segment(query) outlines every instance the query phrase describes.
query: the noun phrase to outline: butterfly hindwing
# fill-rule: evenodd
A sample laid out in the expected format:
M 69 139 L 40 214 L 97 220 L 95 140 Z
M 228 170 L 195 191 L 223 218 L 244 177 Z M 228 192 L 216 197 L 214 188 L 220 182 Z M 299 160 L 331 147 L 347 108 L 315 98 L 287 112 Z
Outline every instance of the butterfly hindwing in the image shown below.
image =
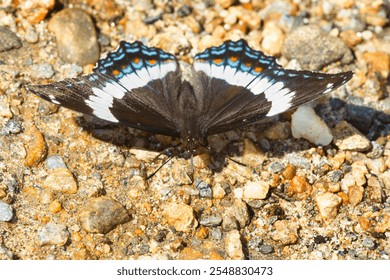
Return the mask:
M 282 68 L 273 57 L 267 56 L 260 52 L 252 50 L 243 39 L 236 42 L 228 41 L 218 47 L 210 48 L 195 57 L 194 67 L 201 79 L 205 90 L 204 99 L 208 100 L 204 113 L 202 130 L 210 135 L 234 129 L 286 111 L 295 108 L 335 89 L 348 81 L 352 76 L 352 71 L 338 74 L 327 74 L 304 71 L 287 70 Z
M 92 74 L 78 78 L 70 79 L 42 86 L 29 86 L 29 89 L 46 100 L 79 112 L 96 116 L 101 119 L 156 133 L 179 136 L 171 111 L 172 104 L 171 100 L 174 96 L 179 94 L 180 87 L 172 87 L 172 85 L 181 85 L 181 75 L 179 65 L 176 59 L 173 55 L 156 48 L 149 48 L 139 42 L 132 43 L 121 42 L 117 51 L 108 54 L 106 58 L 99 61 Z

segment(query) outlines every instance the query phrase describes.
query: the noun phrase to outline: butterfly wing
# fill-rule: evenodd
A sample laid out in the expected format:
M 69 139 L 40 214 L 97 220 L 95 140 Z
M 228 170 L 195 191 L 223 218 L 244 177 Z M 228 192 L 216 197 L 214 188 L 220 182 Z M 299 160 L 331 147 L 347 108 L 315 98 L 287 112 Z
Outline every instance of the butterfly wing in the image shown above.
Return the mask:
M 348 72 L 336 74 L 328 74 L 305 71 L 285 70 L 276 62 L 275 58 L 267 56 L 250 48 L 243 39 L 236 42 L 228 41 L 218 47 L 212 47 L 195 56 L 194 67 L 202 84 L 204 91 L 198 91 L 205 101 L 203 105 L 203 116 L 200 122 L 202 131 L 207 135 L 228 131 L 292 109 L 317 98 L 335 89 L 350 80 L 353 72 Z
M 181 75 L 179 64 L 174 56 L 159 49 L 147 47 L 140 42 L 129 43 L 121 42 L 117 51 L 110 53 L 103 59 L 99 60 L 92 74 L 72 79 L 66 79 L 62 81 L 46 85 L 27 86 L 30 91 L 51 102 L 85 114 L 92 115 L 104 120 L 156 133 L 174 136 L 179 136 L 174 117 L 172 105 L 175 98 L 180 93 Z

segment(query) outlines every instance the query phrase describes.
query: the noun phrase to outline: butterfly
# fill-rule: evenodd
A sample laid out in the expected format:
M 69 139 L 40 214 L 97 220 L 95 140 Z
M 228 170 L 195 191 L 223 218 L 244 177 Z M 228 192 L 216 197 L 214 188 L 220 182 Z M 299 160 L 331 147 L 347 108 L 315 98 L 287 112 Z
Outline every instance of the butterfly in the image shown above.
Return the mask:
M 98 61 L 91 74 L 44 85 L 31 85 L 27 88 L 37 95 L 55 104 L 114 123 L 154 133 L 180 138 L 182 146 L 190 152 L 199 147 L 208 147 L 207 136 L 236 129 L 284 112 L 316 99 L 343 85 L 352 78 L 352 71 L 333 74 L 283 69 L 277 62 L 275 58 L 250 48 L 245 40 L 227 41 L 219 46 L 209 48 L 195 56 L 192 66 L 183 67 L 174 55 L 157 48 L 149 47 L 138 41 L 131 43 L 122 41 L 116 51 L 110 53 L 104 58 Z

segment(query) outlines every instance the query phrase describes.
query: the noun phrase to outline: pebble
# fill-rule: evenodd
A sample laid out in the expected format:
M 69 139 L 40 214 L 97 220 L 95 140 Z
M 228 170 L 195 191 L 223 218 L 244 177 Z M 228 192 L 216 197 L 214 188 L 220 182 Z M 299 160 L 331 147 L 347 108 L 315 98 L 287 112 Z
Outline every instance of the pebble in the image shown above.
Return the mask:
M 317 116 L 313 108 L 303 105 L 298 108 L 292 115 L 291 124 L 291 129 L 293 137 L 297 139 L 303 138 L 316 145 L 324 146 L 329 145 L 332 141 L 333 137 L 331 131 L 325 122 L 321 118 Z
M 223 8 L 227 8 L 233 5 L 236 1 L 237 0 L 215 0 L 215 3 L 219 5 Z
M 242 163 L 246 165 L 253 166 L 253 167 L 260 166 L 261 166 L 266 159 L 266 157 L 264 153 L 259 150 L 253 142 L 246 138 L 243 141 L 243 142 Z
M 130 216 L 125 208 L 118 202 L 108 197 L 102 196 L 103 197 L 94 198 L 88 201 L 84 207 L 83 207 L 78 216 L 82 227 L 85 231 L 93 233 L 101 233 L 105 234 L 117 227 L 118 225 L 126 223 L 130 220 Z
M 343 173 L 341 170 L 336 170 L 329 172 L 327 175 L 328 178 L 330 182 L 335 183 L 339 182 L 341 180 Z
M 384 198 L 382 187 L 377 177 L 373 176 L 372 176 L 368 179 L 367 183 L 367 187 L 365 189 L 366 198 L 374 203 L 382 203 L 383 201 L 383 196 Z
M 49 156 L 46 160 L 46 165 L 48 169 L 64 168 L 68 168 L 67 167 L 65 163 L 61 157 L 56 155 L 51 155 L 53 156 Z
M 74 9 L 64 9 L 53 16 L 50 20 L 48 26 L 49 30 L 55 34 L 57 41 L 59 54 L 62 60 L 69 63 L 73 63 L 81 65 L 95 64 L 100 55 L 98 42 L 94 24 L 90 16 L 80 9 L 72 8 Z
M 26 142 L 28 143 L 27 154 L 26 158 L 25 159 L 25 164 L 27 167 L 31 167 L 35 166 L 39 163 L 46 157 L 48 149 L 43 135 L 35 125 L 31 124 L 26 127 L 25 135 L 26 137 Z
M 37 79 L 48 79 L 52 77 L 55 73 L 52 65 L 48 63 L 42 63 L 40 64 L 35 64 L 30 67 L 30 74 L 32 78 Z
M 8 120 L 1 129 L 0 134 L 0 135 L 4 135 L 17 134 L 21 132 L 22 132 L 23 128 L 21 124 L 16 120 L 14 119 L 10 119 L 12 120 Z
M 199 190 L 199 195 L 200 197 L 209 198 L 211 199 L 213 196 L 212 189 L 210 185 L 205 182 L 198 179 L 196 179 L 194 183 L 195 187 Z
M 309 197 L 312 191 L 312 185 L 308 183 L 306 178 L 301 176 L 294 176 L 291 181 L 290 184 L 287 189 L 287 193 L 288 195 L 293 197 L 298 200 L 303 200 Z
M 170 203 L 165 206 L 162 214 L 169 224 L 174 227 L 176 231 L 187 232 L 194 230 L 198 226 L 198 222 L 195 218 L 193 210 L 190 206 L 183 203 Z
M 214 227 L 219 226 L 222 222 L 222 218 L 220 216 L 214 215 L 210 215 L 212 216 L 202 216 L 200 220 L 199 219 L 199 224 L 208 227 Z
M 329 221 L 334 219 L 337 215 L 339 206 L 341 205 L 342 200 L 338 195 L 331 193 L 323 193 L 325 194 L 318 195 L 315 200 L 320 213 L 323 219 Z
M 366 175 L 369 174 L 368 170 L 365 164 L 365 161 L 361 160 L 360 161 L 356 161 L 352 163 L 352 168 L 351 173 L 355 181 L 358 186 L 363 186 L 366 182 Z
M 220 183 L 218 183 L 214 185 L 212 189 L 213 197 L 213 198 L 217 199 L 221 199 L 225 197 L 226 196 L 226 192 Z
M 0 52 L 3 52 L 8 50 L 15 49 L 22 47 L 22 43 L 19 37 L 14 33 L 8 29 L 0 26 Z
M 243 194 L 242 198 L 245 199 L 264 199 L 266 198 L 269 191 L 269 185 L 267 182 L 261 181 L 254 181 L 246 183 L 246 184 L 243 189 Z
M 390 69 L 390 56 L 388 53 L 382 52 L 367 52 L 365 53 L 364 53 L 362 58 L 369 64 L 370 68 L 370 70 L 377 72 L 381 74 L 382 78 L 386 79 L 389 75 Z
M 28 0 L 24 1 L 21 1 L 18 6 L 20 10 L 20 14 L 30 22 L 30 23 L 35 24 L 41 22 L 54 7 L 56 2 L 55 0 Z
M 268 54 L 275 56 L 279 56 L 281 52 L 283 41 L 284 43 L 284 37 L 285 37 L 283 32 L 279 26 L 275 21 L 268 21 L 265 25 L 263 29 L 262 36 L 263 34 L 263 39 L 261 43 L 261 49 L 267 53 Z
M 284 245 L 288 245 L 295 244 L 298 240 L 299 236 L 298 234 L 298 230 L 299 226 L 296 224 L 290 221 L 284 220 L 277 220 L 273 225 L 275 228 L 275 232 L 273 232 L 271 236 L 273 240 L 280 242 Z
M 282 163 L 278 162 L 272 162 L 269 166 L 268 170 L 273 173 L 279 173 L 284 169 L 284 165 Z
M 244 259 L 244 255 L 243 248 L 240 237 L 240 234 L 238 230 L 232 230 L 227 233 L 225 240 L 225 250 L 229 258 L 233 259 L 234 260 L 242 260 Z
M 371 239 L 367 237 L 363 240 L 363 246 L 371 250 L 374 250 L 376 247 L 376 243 Z
M 289 34 L 287 36 L 282 47 L 282 54 L 290 60 L 294 58 L 298 60 L 303 69 L 316 70 L 320 70 L 324 67 L 336 61 L 341 61 L 342 64 L 347 64 L 353 61 L 354 58 L 352 52 L 340 38 L 335 37 L 328 35 L 321 30 L 321 28 L 315 25 L 306 25 L 297 28 Z
M 59 167 L 54 169 L 50 170 L 49 174 L 43 183 L 43 187 L 50 189 L 57 192 L 68 194 L 73 194 L 77 193 L 78 189 L 78 187 L 73 175 L 69 169 L 61 167 Z
M 342 150 L 357 151 L 368 151 L 371 147 L 371 142 L 361 133 L 354 127 L 346 121 L 342 121 L 336 125 L 332 130 L 332 132 L 334 137 L 333 141 L 336 146 Z
M 13 217 L 13 208 L 8 204 L 2 201 L 0 201 L 0 221 L 5 222 L 11 221 Z
M 223 218 L 222 225 L 222 229 L 226 232 L 232 230 L 244 228 L 245 226 L 249 224 L 250 220 L 250 216 L 249 213 L 248 208 L 245 202 L 239 199 L 236 199 L 231 207 L 227 208 L 225 211 Z
M 70 234 L 65 225 L 49 223 L 37 232 L 39 244 L 42 246 L 49 245 L 61 245 L 59 246 L 65 245 L 65 244 L 68 240 L 70 236 Z
M 291 153 L 286 155 L 286 158 L 289 163 L 297 167 L 299 167 L 305 169 L 310 170 L 311 166 L 311 164 L 310 160 L 302 156 L 298 155 L 294 153 Z
M 283 170 L 281 174 L 282 175 L 284 179 L 289 180 L 293 179 L 296 174 L 296 167 L 294 165 L 290 164 L 288 164 Z
M 11 111 L 9 106 L 9 102 L 7 96 L 3 95 L 0 95 L 0 117 L 1 117 L 9 119 L 13 117 L 13 115 Z
M 365 189 L 361 186 L 353 185 L 348 188 L 348 199 L 349 203 L 353 206 L 355 206 L 361 202 L 363 198 L 364 190 Z
M 274 252 L 274 247 L 270 245 L 266 244 L 263 244 L 259 246 L 259 252 L 263 254 L 270 254 Z

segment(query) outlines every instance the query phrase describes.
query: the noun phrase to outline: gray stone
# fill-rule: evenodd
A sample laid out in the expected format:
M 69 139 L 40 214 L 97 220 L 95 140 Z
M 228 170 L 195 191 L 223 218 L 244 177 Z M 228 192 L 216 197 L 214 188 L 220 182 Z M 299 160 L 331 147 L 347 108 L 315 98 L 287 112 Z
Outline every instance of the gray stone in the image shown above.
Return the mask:
M 0 27 L 0 52 L 22 47 L 22 43 L 19 37 L 14 33 L 8 29 L 3 27 Z
M 125 208 L 121 204 L 114 200 L 110 198 L 106 197 L 98 197 L 89 201 L 79 214 L 79 218 L 82 226 L 84 230 L 88 232 L 99 233 L 106 233 L 110 231 L 120 224 L 126 223 L 131 219 Z
M 210 198 L 211 200 L 212 196 L 212 189 L 210 185 L 203 181 L 197 179 L 194 184 L 199 191 L 199 196 L 201 197 Z
M 320 27 L 313 25 L 309 25 L 305 26 L 299 27 L 289 34 L 284 41 L 281 53 L 289 59 L 297 59 L 302 67 L 303 69 L 320 70 L 324 67 L 334 62 L 339 61 L 344 64 L 350 63 L 353 59 L 353 56 L 351 51 L 341 39 L 336 37 L 330 36 L 323 32 Z
M 66 164 L 65 163 L 61 157 L 56 155 L 51 155 L 53 156 L 49 156 L 46 160 L 46 164 L 48 169 L 63 168 L 67 168 Z
M 9 120 L 5 123 L 0 132 L 0 135 L 7 135 L 20 133 L 23 129 L 21 125 L 17 120 L 12 119 L 10 120 Z
M 8 222 L 8 221 L 12 220 L 13 216 L 13 208 L 8 204 L 4 202 L 0 201 L 0 221 L 4 222 Z
M 66 62 L 79 64 L 80 65 L 94 64 L 99 58 L 99 48 L 95 26 L 90 16 L 81 9 L 64 9 L 53 16 L 49 23 L 48 29 L 55 34 L 57 41 L 59 54 L 62 60 Z
M 274 252 L 274 250 L 273 246 L 265 244 L 263 244 L 259 246 L 259 251 L 263 254 L 269 254 Z
M 64 245 L 67 241 L 70 235 L 69 231 L 67 230 L 66 226 L 59 224 L 54 224 L 50 223 L 46 225 L 38 232 L 38 236 L 39 242 L 41 246 L 48 245 Z
M 210 227 L 214 227 L 220 225 L 222 222 L 222 218 L 220 216 L 212 215 L 211 216 L 207 216 L 203 217 L 199 220 L 199 223 L 204 226 Z
M 48 63 L 43 63 L 39 64 L 35 64 L 30 67 L 30 73 L 31 77 L 38 79 L 47 79 L 51 78 L 54 74 L 54 70 L 52 65 Z

